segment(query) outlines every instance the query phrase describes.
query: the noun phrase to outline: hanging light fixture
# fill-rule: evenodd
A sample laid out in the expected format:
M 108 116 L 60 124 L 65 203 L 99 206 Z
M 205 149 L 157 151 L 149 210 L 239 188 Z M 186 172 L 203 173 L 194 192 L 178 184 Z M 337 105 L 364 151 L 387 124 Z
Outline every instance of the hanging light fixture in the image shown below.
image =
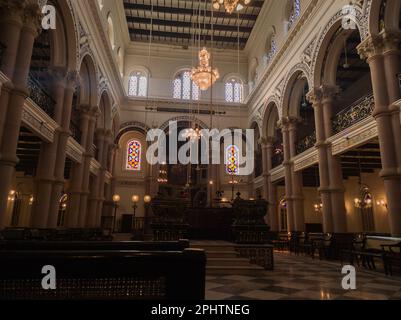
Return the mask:
M 219 69 L 213 69 L 210 65 L 210 54 L 205 47 L 199 52 L 199 65 L 195 68 L 192 69 L 191 80 L 203 91 L 205 91 L 215 83 L 220 76 L 218 70 Z
M 213 0 L 213 5 L 214 9 L 219 10 L 221 6 L 225 6 L 224 7 L 227 13 L 231 14 L 234 10 L 239 11 L 240 11 L 247 5 L 252 1 L 250 0 Z

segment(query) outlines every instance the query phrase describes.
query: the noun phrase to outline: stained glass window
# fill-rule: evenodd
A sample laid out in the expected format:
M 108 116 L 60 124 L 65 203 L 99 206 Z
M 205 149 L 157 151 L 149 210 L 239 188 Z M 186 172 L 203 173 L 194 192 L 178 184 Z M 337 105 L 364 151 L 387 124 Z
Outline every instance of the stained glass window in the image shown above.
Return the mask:
M 241 103 L 243 100 L 243 87 L 242 83 L 239 79 L 233 78 L 232 77 L 225 85 L 225 101 L 228 102 L 237 103 Z
M 301 9 L 300 0 L 294 0 L 292 6 L 290 13 L 288 24 L 288 30 L 290 30 L 297 20 L 300 15 Z
M 147 93 L 147 82 L 148 80 L 146 75 L 142 72 L 133 72 L 130 77 L 128 87 L 128 96 L 146 97 Z
M 139 141 L 135 140 L 130 140 L 127 145 L 127 158 L 126 169 L 132 171 L 140 171 L 141 169 L 141 152 L 142 152 L 141 148 L 141 144 Z
M 277 46 L 275 34 L 274 33 L 271 37 L 270 44 L 270 48 L 269 50 L 265 56 L 265 64 L 267 65 L 271 64 L 270 63 L 273 59 L 277 52 Z
M 190 71 L 184 71 L 177 75 L 173 82 L 173 99 L 194 100 L 199 100 L 200 96 L 200 90 L 198 86 L 191 80 L 191 75 Z
M 236 145 L 232 145 L 227 148 L 226 153 L 226 170 L 227 174 L 232 175 L 238 175 L 239 173 L 239 149 Z

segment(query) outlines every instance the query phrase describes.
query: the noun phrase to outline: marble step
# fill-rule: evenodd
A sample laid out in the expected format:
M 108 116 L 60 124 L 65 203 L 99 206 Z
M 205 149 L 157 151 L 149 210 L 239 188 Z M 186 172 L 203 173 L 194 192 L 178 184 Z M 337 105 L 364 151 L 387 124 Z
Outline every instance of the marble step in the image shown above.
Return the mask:
M 259 266 L 253 265 L 248 264 L 248 266 L 206 266 L 206 274 L 209 275 L 240 275 L 253 276 L 257 277 L 265 275 L 266 272 L 264 268 Z
M 249 261 L 248 259 L 240 258 L 209 258 L 208 256 L 207 261 L 207 266 L 219 266 L 223 267 L 240 266 L 250 266 Z
M 238 258 L 239 256 L 239 255 L 236 251 L 232 250 L 233 251 L 206 251 L 206 253 L 207 259 L 212 258 L 219 258 L 223 259 Z
M 233 245 L 198 245 L 194 244 L 196 245 L 191 245 L 192 248 L 204 249 L 206 252 L 211 251 L 215 252 L 220 251 L 235 251 L 235 246 Z

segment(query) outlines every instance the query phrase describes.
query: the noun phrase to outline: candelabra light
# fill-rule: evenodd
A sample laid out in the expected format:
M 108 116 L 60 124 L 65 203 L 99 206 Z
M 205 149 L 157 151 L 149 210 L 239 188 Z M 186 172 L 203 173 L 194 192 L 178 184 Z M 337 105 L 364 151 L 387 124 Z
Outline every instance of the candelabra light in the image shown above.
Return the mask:
M 205 47 L 199 53 L 199 65 L 195 68 L 192 69 L 191 78 L 194 83 L 203 91 L 205 91 L 215 83 L 220 76 L 218 70 L 219 69 L 213 69 L 210 65 L 210 60 L 211 56 Z
M 213 0 L 213 5 L 214 9 L 218 10 L 221 8 L 220 7 L 224 6 L 225 10 L 230 14 L 234 12 L 234 10 L 239 11 L 240 11 L 247 5 L 252 1 L 250 0 Z

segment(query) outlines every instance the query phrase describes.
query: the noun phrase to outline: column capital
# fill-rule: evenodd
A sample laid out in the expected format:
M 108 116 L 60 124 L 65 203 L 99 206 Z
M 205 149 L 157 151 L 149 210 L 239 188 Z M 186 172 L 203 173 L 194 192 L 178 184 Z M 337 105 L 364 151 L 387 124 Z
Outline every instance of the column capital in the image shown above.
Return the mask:
M 362 59 L 368 60 L 392 51 L 400 51 L 401 36 L 401 32 L 397 30 L 383 30 L 380 34 L 376 35 L 371 35 L 360 44 L 357 48 L 359 54 Z
M 312 89 L 307 95 L 307 97 L 308 101 L 312 103 L 314 107 L 321 104 L 326 100 L 334 99 L 340 92 L 341 90 L 339 86 L 333 85 L 326 85 L 324 84 L 319 87 L 315 88 Z
M 24 9 L 24 13 L 23 20 L 28 27 L 32 28 L 37 34 L 37 35 L 42 31 L 41 26 L 41 20 L 43 16 L 40 4 L 38 0 L 23 0 Z
M 262 137 L 258 140 L 258 144 L 262 146 L 263 147 L 267 148 L 271 147 L 274 143 L 275 139 L 272 137 Z
M 66 76 L 66 84 L 68 89 L 75 91 L 76 89 L 80 84 L 80 77 L 78 71 L 74 70 L 69 70 L 71 71 L 67 71 Z

